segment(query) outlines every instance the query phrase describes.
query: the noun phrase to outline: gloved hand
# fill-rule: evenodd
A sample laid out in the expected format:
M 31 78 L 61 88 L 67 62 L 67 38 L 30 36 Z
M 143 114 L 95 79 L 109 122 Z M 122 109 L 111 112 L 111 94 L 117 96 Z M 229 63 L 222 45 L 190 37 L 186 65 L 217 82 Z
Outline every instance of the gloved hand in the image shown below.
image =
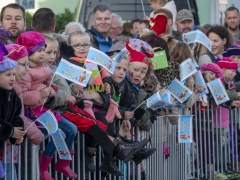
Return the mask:
M 150 117 L 150 121 L 152 122 L 153 125 L 154 121 L 158 120 L 157 119 L 157 115 L 153 115 Z
M 134 111 L 134 117 L 137 119 L 135 120 L 141 119 L 145 112 L 146 111 L 142 108 L 139 108 Z

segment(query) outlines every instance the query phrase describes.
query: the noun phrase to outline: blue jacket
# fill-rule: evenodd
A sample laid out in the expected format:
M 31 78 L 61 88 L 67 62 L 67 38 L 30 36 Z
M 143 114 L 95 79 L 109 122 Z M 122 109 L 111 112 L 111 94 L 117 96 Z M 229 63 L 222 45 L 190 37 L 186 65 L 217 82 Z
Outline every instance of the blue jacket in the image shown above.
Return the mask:
M 92 25 L 91 30 L 91 32 L 94 37 L 97 41 L 98 42 L 99 50 L 100 50 L 105 53 L 106 52 L 110 49 L 112 45 L 113 45 L 112 40 L 109 36 L 108 39 L 108 41 L 106 41 L 106 40 Z

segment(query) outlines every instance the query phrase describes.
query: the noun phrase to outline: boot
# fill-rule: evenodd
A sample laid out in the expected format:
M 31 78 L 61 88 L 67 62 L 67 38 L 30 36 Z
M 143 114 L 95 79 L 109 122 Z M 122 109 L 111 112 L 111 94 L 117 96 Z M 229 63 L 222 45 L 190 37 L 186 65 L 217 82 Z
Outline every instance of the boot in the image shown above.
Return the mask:
M 115 116 L 117 116 L 118 119 L 121 119 L 122 117 L 118 109 L 119 105 L 112 99 L 109 100 L 110 104 L 110 105 L 108 109 L 107 113 L 105 117 L 108 122 L 111 123 L 113 122 Z
M 84 111 L 88 113 L 95 119 L 96 119 L 92 110 L 92 108 L 93 102 L 89 101 L 90 100 L 85 100 L 83 101 L 84 105 Z
M 99 169 L 101 170 L 99 171 L 106 172 L 107 172 L 115 176 L 122 176 L 124 175 L 120 170 L 119 172 L 118 168 L 115 163 L 116 159 L 116 158 L 106 155 L 105 155 L 103 160 L 101 164 Z
M 152 155 L 156 150 L 156 148 L 151 148 L 153 149 L 148 148 L 144 148 L 138 152 L 134 155 L 133 160 L 137 166 L 139 164 L 143 161 L 142 160 L 146 159 Z
M 140 142 L 138 142 L 134 143 L 136 144 L 123 142 L 121 138 L 119 137 L 115 138 L 113 142 L 112 142 L 108 136 L 108 133 L 102 129 L 97 125 L 92 125 L 88 130 L 89 135 L 91 135 L 98 143 L 102 148 L 109 156 L 113 156 L 113 152 L 116 152 L 119 159 L 124 160 L 125 163 L 129 161 L 132 157 L 133 155 L 139 151 L 147 144 L 148 140 L 149 139 L 144 139 L 144 140 Z
M 135 154 L 139 151 L 148 143 L 148 139 L 145 139 L 139 142 L 131 143 L 129 143 L 122 141 L 121 137 L 116 137 L 113 141 L 114 146 L 115 144 L 115 149 L 114 149 L 117 153 L 117 157 L 125 163 L 126 163 L 132 159 Z
M 67 177 L 74 179 L 76 179 L 78 177 L 77 174 L 76 174 L 71 170 L 69 164 L 70 166 L 70 160 L 64 160 L 58 159 L 57 163 L 55 165 L 55 170 L 60 173 L 62 173 Z M 70 151 L 71 156 L 72 158 L 75 152 L 74 151 Z
M 85 161 L 86 169 L 91 172 L 92 172 L 96 171 L 96 167 L 94 163 L 93 158 L 96 154 L 97 149 L 96 148 L 88 147 L 87 147 L 85 151 Z
M 164 156 L 168 156 L 170 153 L 170 147 L 167 146 L 165 141 L 164 143 L 163 141 L 163 154 Z
M 52 160 L 52 157 L 47 156 L 42 153 L 44 152 L 40 152 L 39 158 L 40 174 L 40 179 L 43 180 L 54 180 L 50 175 L 48 171 L 48 168 Z

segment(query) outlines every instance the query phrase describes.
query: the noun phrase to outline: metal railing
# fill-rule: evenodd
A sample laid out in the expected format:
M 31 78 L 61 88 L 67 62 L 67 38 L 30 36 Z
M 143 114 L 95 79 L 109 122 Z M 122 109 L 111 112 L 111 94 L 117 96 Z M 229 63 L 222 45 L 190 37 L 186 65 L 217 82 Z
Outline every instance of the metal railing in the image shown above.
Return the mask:
M 146 167 L 145 171 L 147 180 L 185 180 L 193 178 L 198 179 L 208 179 L 212 180 L 218 177 L 225 177 L 225 179 L 229 179 L 240 176 L 238 172 L 239 165 L 238 164 L 238 135 L 240 118 L 239 114 L 240 110 L 239 108 L 229 111 L 229 128 L 215 128 L 223 126 L 221 109 L 215 110 L 210 106 L 207 107 L 204 113 L 200 113 L 200 109 L 196 103 L 190 114 L 194 114 L 193 121 L 193 142 L 189 145 L 178 143 L 178 126 L 169 124 L 167 117 L 159 117 L 154 123 L 150 132 L 141 131 L 137 128 L 133 129 L 135 139 L 139 140 L 150 137 L 151 141 L 147 146 L 150 147 L 156 147 L 157 151 L 149 158 L 143 161 L 143 165 Z M 18 164 L 10 163 L 17 168 L 17 180 L 39 180 L 39 151 L 45 148 L 45 141 L 39 146 L 34 145 L 27 140 L 18 148 Z M 101 162 L 101 147 L 98 148 L 97 156 L 94 159 L 97 167 L 97 171 L 93 173 L 85 172 L 85 139 L 84 134 L 78 133 L 75 139 L 74 145 L 75 155 L 71 163 L 71 167 L 78 175 L 78 180 L 85 180 L 87 175 L 92 180 L 97 180 L 101 179 L 101 172 L 98 168 Z M 133 161 L 127 164 L 117 161 L 120 170 L 124 172 L 124 177 L 107 176 L 105 180 L 141 180 L 141 165 L 136 166 Z M 50 173 L 54 179 L 61 180 L 69 179 L 54 171 L 54 165 L 57 160 L 57 155 L 56 153 L 49 169 Z M 166 141 L 166 145 L 170 148 L 170 154 L 166 158 L 163 154 L 163 141 Z M 11 154 L 13 159 L 14 152 L 12 148 Z M 12 170 L 11 175 L 15 174 Z

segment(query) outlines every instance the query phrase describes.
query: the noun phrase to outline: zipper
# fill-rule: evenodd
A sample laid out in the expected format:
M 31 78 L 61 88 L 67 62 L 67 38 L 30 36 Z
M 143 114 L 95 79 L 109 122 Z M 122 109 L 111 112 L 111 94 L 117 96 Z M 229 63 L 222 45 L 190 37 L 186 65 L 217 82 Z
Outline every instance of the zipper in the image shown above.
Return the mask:
M 8 106 L 6 107 L 8 107 L 5 120 L 3 121 L 6 122 L 7 122 L 8 117 L 10 110 L 9 111 L 10 100 L 11 92 L 9 92 L 8 99 Z

